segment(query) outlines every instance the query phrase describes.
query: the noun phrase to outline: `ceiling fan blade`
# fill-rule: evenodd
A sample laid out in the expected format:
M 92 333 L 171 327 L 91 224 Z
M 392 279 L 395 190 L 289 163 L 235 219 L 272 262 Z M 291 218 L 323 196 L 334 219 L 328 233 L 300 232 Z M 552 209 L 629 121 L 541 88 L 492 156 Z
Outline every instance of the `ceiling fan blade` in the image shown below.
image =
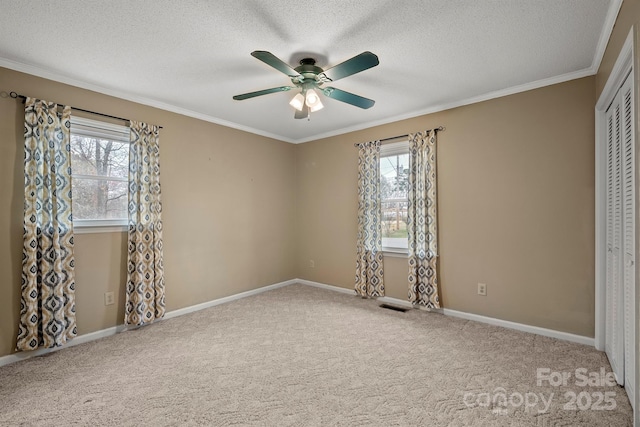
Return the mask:
M 324 71 L 323 75 L 331 81 L 335 81 L 340 79 L 360 72 L 378 65 L 379 61 L 377 56 L 369 51 L 366 51 L 352 58 Z
M 375 103 L 375 101 L 367 98 L 362 97 L 358 95 L 338 89 L 332 87 L 328 87 L 322 89 L 323 94 L 328 97 L 343 102 L 365 109 L 371 108 Z
M 283 86 L 279 87 L 268 89 L 247 93 L 233 96 L 233 100 L 243 100 L 255 97 L 282 91 L 288 91 L 294 87 L 288 86 Z
M 309 109 L 305 102 L 304 106 L 303 104 L 303 108 L 301 111 L 297 110 L 295 112 L 294 118 L 297 119 L 304 119 L 308 117 L 309 115 Z
M 287 64 L 268 51 L 253 51 L 251 55 L 279 71 L 287 75 L 292 78 L 299 76 L 299 73 L 297 72 Z

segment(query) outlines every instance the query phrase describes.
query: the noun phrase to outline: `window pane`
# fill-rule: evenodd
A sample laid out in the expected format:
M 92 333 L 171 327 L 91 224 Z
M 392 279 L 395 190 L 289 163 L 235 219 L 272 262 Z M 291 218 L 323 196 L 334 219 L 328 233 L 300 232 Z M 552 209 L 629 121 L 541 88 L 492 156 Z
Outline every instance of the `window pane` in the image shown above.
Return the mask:
M 127 178 L 128 176 L 128 166 L 129 144 L 103 139 L 73 134 L 71 136 L 72 174 L 105 176 Z
M 407 248 L 407 229 L 406 224 L 407 218 L 408 198 L 408 180 L 409 154 L 394 155 L 382 157 L 380 168 L 381 178 L 382 228 L 383 246 L 388 247 Z
M 405 154 L 382 157 L 380 161 L 381 185 L 381 196 L 382 200 L 391 199 L 407 199 L 409 163 L 409 153 Z
M 127 214 L 128 194 L 127 190 L 128 182 L 77 178 L 72 177 L 73 205 L 73 215 L 74 219 L 127 219 Z
M 406 223 L 407 219 L 407 211 L 408 203 L 406 199 L 405 200 L 389 201 L 382 201 L 382 228 L 383 246 L 398 247 L 407 247 L 407 240 L 408 236 Z

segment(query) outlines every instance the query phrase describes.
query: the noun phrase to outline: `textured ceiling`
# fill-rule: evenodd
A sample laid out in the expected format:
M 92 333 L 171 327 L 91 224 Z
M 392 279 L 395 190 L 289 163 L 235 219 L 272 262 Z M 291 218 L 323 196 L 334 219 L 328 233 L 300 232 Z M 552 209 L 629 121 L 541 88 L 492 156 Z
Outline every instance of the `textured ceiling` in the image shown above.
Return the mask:
M 321 2 L 237 0 L 136 0 L 86 1 L 0 0 L 0 65 L 291 142 L 302 142 L 510 93 L 595 73 L 622 0 L 325 0 Z M 324 97 L 325 108 L 311 115 L 311 120 L 293 120 L 294 109 L 288 105 L 294 91 L 277 93 L 242 101 L 231 100 L 235 94 L 290 84 L 290 79 L 249 55 L 254 50 L 268 50 L 294 67 L 303 56 L 316 57 L 319 67 L 328 68 L 367 50 L 377 54 L 381 65 L 333 83 L 334 87 L 376 100 L 376 105 L 367 111 Z

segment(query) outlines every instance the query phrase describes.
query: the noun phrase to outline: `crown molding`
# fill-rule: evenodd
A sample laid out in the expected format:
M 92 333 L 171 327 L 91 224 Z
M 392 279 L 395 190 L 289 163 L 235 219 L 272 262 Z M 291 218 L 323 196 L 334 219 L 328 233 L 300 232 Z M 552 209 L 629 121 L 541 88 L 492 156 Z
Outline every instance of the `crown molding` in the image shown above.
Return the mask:
M 585 69 L 539 80 L 532 82 L 503 89 L 449 103 L 440 104 L 410 113 L 395 116 L 381 120 L 373 121 L 320 134 L 296 140 L 292 143 L 303 143 L 313 141 L 373 127 L 435 113 L 463 106 L 477 103 L 523 92 L 594 75 L 596 73 L 590 68 Z
M 5 68 L 81 88 L 133 102 L 201 120 L 231 128 L 290 143 L 296 143 L 293 139 L 278 135 L 201 113 L 180 107 L 150 98 L 130 94 L 126 92 L 109 88 L 66 76 L 40 67 L 11 60 L 4 58 L 0 58 L 0 66 Z
M 600 36 L 593 59 L 591 67 L 593 74 L 596 74 L 601 64 L 603 58 L 612 32 L 618 15 L 624 0 L 611 0 L 611 1 Z
M 295 139 L 272 133 L 176 106 L 153 99 L 135 95 L 65 76 L 43 68 L 11 60 L 0 58 L 0 66 L 6 68 L 89 90 L 167 111 L 258 135 L 288 143 L 299 144 L 340 135 L 390 123 L 408 119 L 515 94 L 596 74 L 605 51 L 623 0 L 612 0 L 604 24 L 593 60 L 592 65 L 588 68 L 519 85 L 448 103 L 433 105 L 423 109 L 379 120 L 370 121 L 332 131 Z

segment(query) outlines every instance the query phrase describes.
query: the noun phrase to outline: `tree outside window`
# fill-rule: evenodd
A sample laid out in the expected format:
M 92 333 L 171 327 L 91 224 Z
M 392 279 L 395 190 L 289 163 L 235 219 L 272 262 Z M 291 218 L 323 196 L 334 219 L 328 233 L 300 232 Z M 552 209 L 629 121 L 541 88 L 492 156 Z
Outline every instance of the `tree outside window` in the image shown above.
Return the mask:
M 71 138 L 73 210 L 74 219 L 122 219 L 127 217 L 128 191 L 127 192 L 129 144 L 122 142 L 76 134 L 72 134 Z

